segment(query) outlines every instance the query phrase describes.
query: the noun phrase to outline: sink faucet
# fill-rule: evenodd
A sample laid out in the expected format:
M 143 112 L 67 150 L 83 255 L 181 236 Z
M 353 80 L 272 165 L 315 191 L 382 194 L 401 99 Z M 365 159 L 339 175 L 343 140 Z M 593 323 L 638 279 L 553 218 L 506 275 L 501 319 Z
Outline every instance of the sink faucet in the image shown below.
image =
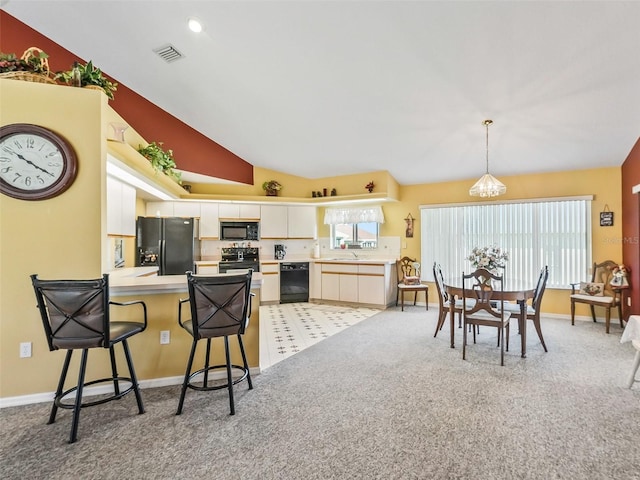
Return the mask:
M 351 252 L 356 259 L 358 259 L 358 255 L 356 253 L 352 251 L 353 252 Z

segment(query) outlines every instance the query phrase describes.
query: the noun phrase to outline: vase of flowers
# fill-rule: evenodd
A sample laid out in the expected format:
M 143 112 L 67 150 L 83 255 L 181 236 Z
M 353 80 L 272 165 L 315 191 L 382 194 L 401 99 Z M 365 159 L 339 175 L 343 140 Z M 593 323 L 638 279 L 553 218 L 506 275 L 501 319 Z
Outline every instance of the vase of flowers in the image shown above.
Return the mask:
M 503 268 L 509 259 L 508 253 L 503 251 L 500 247 L 494 246 L 489 246 L 485 247 L 475 247 L 467 258 L 475 269 L 483 268 L 494 274 L 498 272 L 500 268 Z

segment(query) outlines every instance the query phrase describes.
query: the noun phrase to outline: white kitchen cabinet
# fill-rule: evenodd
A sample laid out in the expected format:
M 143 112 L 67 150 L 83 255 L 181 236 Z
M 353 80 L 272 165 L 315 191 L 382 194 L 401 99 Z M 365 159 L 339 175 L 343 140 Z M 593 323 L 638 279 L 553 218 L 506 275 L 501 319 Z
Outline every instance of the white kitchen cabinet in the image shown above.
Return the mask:
M 385 265 L 358 265 L 358 303 L 377 305 L 386 305 L 385 272 Z
M 219 218 L 224 219 L 239 219 L 260 220 L 260 204 L 228 203 L 219 203 Z
M 314 262 L 310 262 L 309 290 L 309 296 L 310 300 L 315 299 L 317 300 L 322 298 L 322 271 L 321 264 Z
M 301 206 L 287 206 L 287 237 L 294 239 L 317 239 L 316 207 L 300 205 Z
M 314 274 L 319 276 L 320 287 L 318 291 L 310 290 L 310 298 L 318 298 L 324 300 L 338 301 L 363 304 L 384 308 L 395 300 L 395 292 L 394 288 L 395 277 L 391 277 L 391 263 L 368 263 L 359 261 L 353 262 L 346 261 L 334 263 L 332 262 L 324 263 L 320 261 L 314 263 L 314 269 L 321 272 Z
M 197 218 L 201 217 L 201 206 L 200 202 L 188 201 L 184 201 L 180 202 L 173 202 L 173 215 L 177 217 L 188 217 Z
M 358 303 L 358 266 L 353 264 L 327 263 L 329 264 L 322 264 L 321 281 L 322 289 L 321 294 L 323 300 L 341 301 L 354 303 Z
M 217 203 L 209 202 L 202 202 L 200 205 L 200 238 L 219 238 L 219 206 Z
M 111 235 L 130 236 L 135 236 L 136 232 L 135 221 L 136 197 L 136 192 L 135 188 L 108 176 L 107 179 L 107 233 Z
M 219 273 L 219 268 L 217 262 L 208 264 L 206 263 L 198 263 L 196 266 L 196 273 L 200 275 L 215 275 Z
M 287 215 L 288 207 L 281 205 L 261 205 L 260 228 L 260 239 L 284 239 L 288 237 L 287 228 Z
M 266 302 L 276 303 L 280 301 L 280 286 L 279 267 L 279 263 L 274 261 L 275 262 L 260 262 L 260 269 L 263 280 L 260 295 L 261 304 L 268 303 Z
M 174 202 L 166 201 L 160 201 L 158 202 L 147 202 L 146 207 L 146 216 L 153 217 L 155 216 L 160 217 L 170 217 L 174 216 Z

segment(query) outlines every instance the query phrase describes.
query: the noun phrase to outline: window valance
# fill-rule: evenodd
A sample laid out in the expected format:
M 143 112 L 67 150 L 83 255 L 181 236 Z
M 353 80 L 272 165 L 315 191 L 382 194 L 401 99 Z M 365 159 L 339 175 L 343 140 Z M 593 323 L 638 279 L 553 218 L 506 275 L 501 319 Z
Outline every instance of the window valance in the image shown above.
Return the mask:
M 381 206 L 377 206 L 373 207 L 345 208 L 328 208 L 325 210 L 324 223 L 330 225 L 342 224 L 365 223 L 371 222 L 384 223 L 384 216 Z

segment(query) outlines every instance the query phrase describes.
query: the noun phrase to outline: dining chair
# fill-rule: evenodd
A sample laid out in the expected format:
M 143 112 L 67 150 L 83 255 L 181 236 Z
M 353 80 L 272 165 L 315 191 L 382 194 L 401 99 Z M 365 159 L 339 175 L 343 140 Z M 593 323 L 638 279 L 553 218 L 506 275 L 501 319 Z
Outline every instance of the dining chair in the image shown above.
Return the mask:
M 192 338 L 192 346 L 185 373 L 176 416 L 182 413 L 187 388 L 199 391 L 207 391 L 227 389 L 231 415 L 235 415 L 235 407 L 233 386 L 246 379 L 249 390 L 253 389 L 252 381 L 242 338 L 248 325 L 251 311 L 251 299 L 254 294 L 250 292 L 253 271 L 249 269 L 244 274 L 231 274 L 212 276 L 193 275 L 190 271 L 186 272 L 189 297 L 178 301 L 178 323 Z M 211 349 L 211 339 L 220 337 L 224 338 L 225 364 L 210 365 Z M 191 373 L 195 353 L 198 342 L 206 338 L 206 351 L 203 368 Z M 231 363 L 228 337 L 233 335 L 237 337 L 243 364 L 239 365 Z M 210 379 L 209 374 L 220 373 L 223 368 L 226 373 L 226 379 L 221 383 L 218 378 Z M 191 318 L 183 320 L 183 307 L 189 303 Z M 239 374 L 234 378 L 233 371 Z
M 428 285 L 421 283 L 419 271 L 419 263 L 414 259 L 406 256 L 396 261 L 396 268 L 398 279 L 398 283 L 396 299 L 396 307 L 398 304 L 398 300 L 401 299 L 401 311 L 404 311 L 404 294 L 407 292 L 414 292 L 414 300 L 413 304 L 416 305 L 417 297 L 417 293 L 423 291 L 425 292 L 425 297 L 426 309 L 428 310 L 429 301 L 428 294 Z
M 81 409 L 119 399 L 131 392 L 135 393 L 139 414 L 144 414 L 144 408 L 127 340 L 134 335 L 143 332 L 147 325 L 147 311 L 144 301 L 114 302 L 109 300 L 109 278 L 106 273 L 102 278 L 89 280 L 40 280 L 35 273 L 31 279 L 50 351 L 59 350 L 66 350 L 66 354 L 50 414 L 48 424 L 54 424 L 58 408 L 69 409 L 73 411 L 69 443 L 76 443 Z M 109 348 L 112 376 L 89 381 L 85 380 L 88 352 L 92 348 Z M 141 306 L 142 321 L 111 321 L 110 306 L 126 307 L 135 305 Z M 82 350 L 77 384 L 67 390 L 63 390 L 74 350 Z M 84 401 L 84 387 L 103 383 L 112 383 L 114 391 L 93 401 Z M 114 345 L 122 343 L 125 358 L 130 374 L 130 378 L 118 375 Z
M 605 309 L 605 330 L 608 335 L 610 328 L 611 309 L 617 307 L 620 325 L 624 327 L 623 323 L 621 290 L 612 288 L 611 283 L 614 271 L 619 264 L 611 260 L 607 260 L 601 263 L 593 263 L 591 282 L 577 282 L 571 284 L 572 291 L 570 296 L 571 306 L 571 324 L 574 325 L 575 319 L 575 307 L 576 303 L 582 303 L 590 306 L 593 321 L 596 322 L 595 306 L 602 307 Z
M 548 266 L 546 266 L 541 269 L 536 285 L 532 299 L 531 305 L 527 304 L 526 306 L 525 319 L 532 320 L 537 333 L 545 352 L 548 352 L 542 333 L 540 320 L 541 306 L 542 299 L 545 291 L 548 278 L 549 275 Z M 514 303 L 505 303 L 504 307 L 509 313 L 510 311 L 512 317 L 518 319 L 519 331 L 520 333 L 521 319 L 521 313 L 520 304 Z
M 447 315 L 450 311 L 450 298 L 446 290 L 444 283 L 444 277 L 442 271 L 441 265 L 434 261 L 433 271 L 439 302 L 439 311 L 438 320 L 434 335 L 435 338 L 444 325 Z M 459 327 L 462 327 L 462 300 L 456 299 L 454 306 L 454 316 L 457 312 L 459 320 Z
M 498 328 L 498 344 L 501 349 L 501 366 L 504 366 L 505 341 L 507 352 L 509 347 L 509 325 L 511 314 L 504 309 L 504 277 L 492 273 L 485 269 L 481 268 L 469 274 L 462 273 L 463 303 L 462 309 L 463 321 L 463 360 L 466 359 L 467 335 L 470 325 L 472 328 L 474 345 L 476 341 L 476 327 L 481 325 Z

